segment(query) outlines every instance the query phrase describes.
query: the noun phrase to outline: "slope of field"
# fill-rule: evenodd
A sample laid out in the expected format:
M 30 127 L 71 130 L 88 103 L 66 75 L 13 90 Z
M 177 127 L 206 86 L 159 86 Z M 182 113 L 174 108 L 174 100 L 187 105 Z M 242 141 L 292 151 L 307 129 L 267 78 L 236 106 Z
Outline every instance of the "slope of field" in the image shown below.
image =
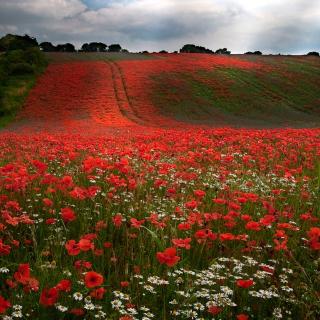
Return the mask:
M 229 62 L 222 65 L 216 65 L 216 57 L 208 59 L 206 66 L 200 66 L 191 72 L 189 62 L 182 63 L 174 72 L 160 72 L 152 75 L 153 85 L 152 100 L 154 104 L 162 113 L 187 122 L 204 123 L 215 125 L 252 126 L 262 127 L 283 126 L 320 126 L 320 59 L 307 57 L 256 57 L 236 56 L 242 62 L 254 62 L 251 67 L 242 68 L 241 63 L 233 66 L 229 57 Z M 205 59 L 197 58 L 204 61 Z
M 316 127 L 320 125 L 320 99 L 319 95 L 320 77 L 320 59 L 309 57 L 278 57 L 218 56 L 195 54 L 145 55 L 115 54 L 53 54 L 49 55 L 52 62 L 44 75 L 31 93 L 16 123 L 10 128 L 26 128 L 38 130 L 42 128 L 58 130 L 85 128 L 87 133 L 94 128 L 101 131 L 111 127 L 135 126 L 139 125 L 151 127 L 183 127 L 196 125 L 220 127 L 230 126 L 239 127 Z

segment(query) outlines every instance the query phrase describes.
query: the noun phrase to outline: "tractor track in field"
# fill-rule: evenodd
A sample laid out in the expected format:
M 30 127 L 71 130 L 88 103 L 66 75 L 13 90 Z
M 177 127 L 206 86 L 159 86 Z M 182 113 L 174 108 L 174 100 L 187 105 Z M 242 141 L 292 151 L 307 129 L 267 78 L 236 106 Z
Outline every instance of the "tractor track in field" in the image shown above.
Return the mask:
M 131 121 L 137 124 L 146 126 L 147 124 L 139 115 L 137 109 L 133 105 L 131 100 L 128 94 L 126 83 L 123 73 L 120 67 L 116 62 L 112 61 L 105 61 L 110 68 L 111 72 L 114 91 L 116 100 L 120 111 L 122 115 Z

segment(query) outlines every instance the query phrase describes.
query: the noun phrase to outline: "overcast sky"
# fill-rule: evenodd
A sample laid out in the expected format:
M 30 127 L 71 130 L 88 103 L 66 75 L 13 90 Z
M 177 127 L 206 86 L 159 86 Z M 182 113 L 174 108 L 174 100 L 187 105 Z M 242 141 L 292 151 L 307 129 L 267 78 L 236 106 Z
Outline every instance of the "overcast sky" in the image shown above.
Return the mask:
M 320 0 L 117 0 L 0 0 L 0 36 L 7 33 L 28 34 L 34 36 L 40 41 L 50 41 L 55 44 L 59 43 L 72 42 L 78 47 L 84 42 L 99 41 L 109 44 L 118 43 L 131 51 L 139 51 L 143 50 L 156 51 L 163 49 L 171 51 L 180 49 L 184 43 L 193 43 L 205 46 L 211 49 L 226 47 L 230 49 L 235 53 L 240 53 L 250 50 L 260 50 L 266 53 L 288 53 L 297 54 L 315 50 L 320 52 Z

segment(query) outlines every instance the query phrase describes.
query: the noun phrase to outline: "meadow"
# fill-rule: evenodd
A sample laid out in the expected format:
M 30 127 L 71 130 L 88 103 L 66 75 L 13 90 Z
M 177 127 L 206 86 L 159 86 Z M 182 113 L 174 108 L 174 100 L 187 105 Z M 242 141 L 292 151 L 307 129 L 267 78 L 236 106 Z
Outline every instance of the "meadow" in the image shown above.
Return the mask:
M 311 57 L 265 57 L 202 55 L 198 54 L 114 55 L 54 54 L 45 72 L 40 76 L 13 122 L 0 132 L 0 319 L 113 319 L 117 320 L 182 319 L 320 319 L 320 200 L 319 59 Z

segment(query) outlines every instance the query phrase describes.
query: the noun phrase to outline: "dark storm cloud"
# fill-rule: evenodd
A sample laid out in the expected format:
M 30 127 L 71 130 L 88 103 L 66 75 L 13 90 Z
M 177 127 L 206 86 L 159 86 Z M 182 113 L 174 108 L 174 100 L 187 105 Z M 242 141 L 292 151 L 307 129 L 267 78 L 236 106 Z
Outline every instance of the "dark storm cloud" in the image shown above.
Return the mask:
M 263 50 L 267 52 L 282 52 L 303 53 L 307 50 L 319 50 L 319 26 L 320 4 L 318 0 L 259 0 L 160 0 L 125 0 L 121 1 L 107 0 L 23 0 L 25 1 L 13 0 L 0 3 L 0 33 L 4 34 L 8 32 L 29 33 L 37 37 L 39 41 L 48 40 L 55 42 L 74 42 L 78 47 L 81 43 L 90 41 L 117 42 L 132 50 L 156 50 L 160 49 L 175 50 L 185 43 L 193 42 L 213 49 L 226 46 L 236 52 L 242 52 L 248 50 Z

